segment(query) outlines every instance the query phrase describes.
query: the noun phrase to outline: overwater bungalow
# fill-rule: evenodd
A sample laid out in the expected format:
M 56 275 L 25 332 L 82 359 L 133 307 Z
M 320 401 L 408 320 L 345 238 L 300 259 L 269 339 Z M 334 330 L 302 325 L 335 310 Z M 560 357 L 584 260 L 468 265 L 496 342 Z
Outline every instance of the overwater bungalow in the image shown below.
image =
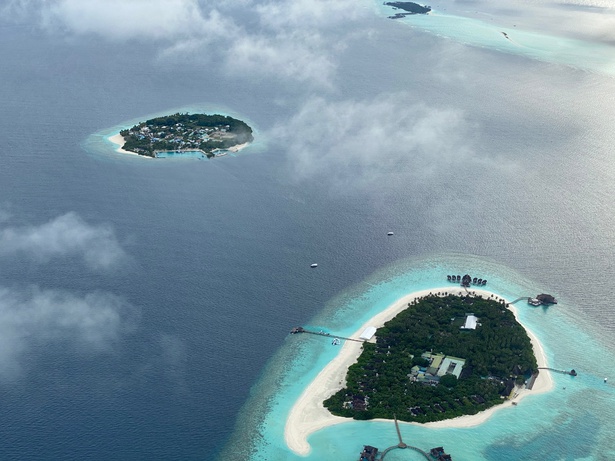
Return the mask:
M 372 446 L 366 445 L 363 450 L 360 454 L 360 456 L 359 461 L 375 461 L 378 453 L 378 448 Z
M 557 304 L 557 300 L 552 296 L 548 294 L 540 294 L 535 297 L 543 304 Z

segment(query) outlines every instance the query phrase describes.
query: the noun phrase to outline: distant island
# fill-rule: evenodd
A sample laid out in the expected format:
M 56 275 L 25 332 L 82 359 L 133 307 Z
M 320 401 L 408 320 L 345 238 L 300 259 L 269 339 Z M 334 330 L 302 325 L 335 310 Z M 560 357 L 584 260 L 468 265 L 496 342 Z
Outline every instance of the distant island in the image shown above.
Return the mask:
M 423 6 L 419 4 L 412 2 L 385 2 L 384 5 L 390 6 L 396 9 L 400 9 L 406 11 L 406 13 L 397 13 L 393 16 L 389 16 L 390 19 L 397 19 L 402 18 L 408 15 L 419 14 L 428 14 L 431 10 L 431 6 Z
M 445 296 L 431 295 L 416 299 L 404 310 L 377 330 L 375 343 L 365 342 L 359 360 L 348 368 L 346 386 L 324 401 L 324 405 L 334 415 L 359 419 L 385 418 L 423 423 L 448 419 L 464 415 L 472 415 L 503 402 L 514 395 L 537 371 L 538 366 L 528 334 L 502 300 L 485 299 L 479 296 L 458 296 L 449 294 Z
M 175 114 L 154 118 L 138 124 L 129 129 L 121 130 L 119 134 L 109 139 L 122 145 L 120 151 L 156 158 L 159 152 L 173 152 L 177 153 L 198 151 L 208 158 L 222 155 L 230 151 L 236 151 L 253 141 L 252 128 L 242 121 L 231 117 L 217 114 L 212 115 L 200 114 L 177 113 Z

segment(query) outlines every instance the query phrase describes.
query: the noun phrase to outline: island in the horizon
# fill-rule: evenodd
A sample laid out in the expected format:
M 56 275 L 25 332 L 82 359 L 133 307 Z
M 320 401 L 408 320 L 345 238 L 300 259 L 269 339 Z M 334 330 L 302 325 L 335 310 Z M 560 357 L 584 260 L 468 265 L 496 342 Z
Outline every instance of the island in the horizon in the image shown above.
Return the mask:
M 392 16 L 389 16 L 390 19 L 399 19 L 404 17 L 408 15 L 423 14 L 427 14 L 431 11 L 431 7 L 426 5 L 425 6 L 412 2 L 384 2 L 384 5 L 390 6 L 394 9 L 400 9 L 405 11 L 405 13 L 397 13 Z
M 517 390 L 524 387 L 539 370 L 528 334 L 502 300 L 486 299 L 479 296 L 457 296 L 449 294 L 445 296 L 431 295 L 414 301 L 376 332 L 377 342 L 364 342 L 362 352 L 357 362 L 348 369 L 345 386 L 323 403 L 334 415 L 358 419 L 395 419 L 424 423 L 475 414 L 515 396 Z
M 119 134 L 110 138 L 114 142 L 120 144 L 120 152 L 137 154 L 143 156 L 155 158 L 161 153 L 166 152 L 178 153 L 193 152 L 199 152 L 205 157 L 209 158 L 224 155 L 229 152 L 236 152 L 253 141 L 252 128 L 242 121 L 231 117 L 218 114 L 211 115 L 203 114 L 175 113 L 175 114 L 158 117 L 140 123 L 128 129 L 121 130 Z

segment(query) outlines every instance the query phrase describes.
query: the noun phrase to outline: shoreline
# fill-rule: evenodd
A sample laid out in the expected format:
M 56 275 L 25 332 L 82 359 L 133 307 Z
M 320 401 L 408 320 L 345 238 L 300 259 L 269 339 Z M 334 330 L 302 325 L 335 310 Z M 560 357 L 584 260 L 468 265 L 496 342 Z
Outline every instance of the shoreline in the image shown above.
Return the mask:
M 125 139 L 120 133 L 107 137 L 107 139 L 118 147 L 114 150 L 117 152 L 123 154 L 135 155 L 142 158 L 147 158 L 152 159 L 157 158 L 138 154 L 135 152 L 133 152 L 122 149 L 125 144 Z M 251 142 L 247 142 L 245 143 L 235 145 L 223 150 L 232 153 L 236 153 L 247 147 Z M 223 154 L 219 155 L 214 155 L 214 158 L 218 156 L 223 156 L 227 154 L 227 152 Z
M 118 134 L 106 138 L 114 144 L 118 146 L 115 150 L 116 152 L 124 154 L 134 155 L 139 157 L 148 158 L 152 158 L 154 157 L 149 157 L 137 154 L 137 153 L 129 151 L 123 149 L 123 147 L 125 143 L 125 139 L 122 135 L 118 133 Z
M 345 386 L 345 377 L 349 366 L 355 363 L 362 350 L 362 343 L 351 341 L 345 341 L 338 355 L 326 365 L 302 393 L 293 406 L 287 418 L 284 431 L 285 441 L 290 450 L 300 455 L 308 455 L 312 449 L 306 439 L 313 433 L 330 426 L 352 421 L 354 419 L 332 415 L 323 405 L 323 401 Z M 496 411 L 510 407 L 527 395 L 543 393 L 552 389 L 554 383 L 548 370 L 541 370 L 531 390 L 525 389 L 517 389 L 515 398 L 473 415 L 467 415 L 446 420 L 420 424 L 420 423 L 400 421 L 400 424 L 409 424 L 435 428 L 464 428 L 478 425 L 488 420 Z M 368 325 L 380 328 L 388 321 L 407 308 L 409 303 L 415 299 L 439 292 L 445 292 L 458 295 L 467 293 L 465 289 L 448 286 L 413 292 L 400 298 L 363 324 L 351 337 L 358 337 Z M 524 325 L 518 320 L 518 312 L 514 305 L 508 305 L 511 311 L 527 333 L 531 341 L 538 367 L 547 367 L 547 362 L 544 350 L 537 337 Z M 492 295 L 502 298 L 489 291 L 473 288 L 470 292 L 488 299 Z M 373 421 L 391 421 L 383 419 L 374 419 Z

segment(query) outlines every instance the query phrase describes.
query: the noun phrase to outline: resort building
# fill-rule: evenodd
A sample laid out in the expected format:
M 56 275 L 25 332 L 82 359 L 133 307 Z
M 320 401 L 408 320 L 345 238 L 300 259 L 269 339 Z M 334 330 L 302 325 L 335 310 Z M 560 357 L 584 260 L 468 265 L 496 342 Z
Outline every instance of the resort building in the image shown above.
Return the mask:
M 466 318 L 465 323 L 461 328 L 461 329 L 470 330 L 474 330 L 479 324 L 477 323 L 478 319 L 473 313 L 469 313 L 471 314 L 466 314 Z
M 436 375 L 440 377 L 449 374 L 456 376 L 458 379 L 466 360 L 458 358 L 447 356 L 443 360 Z
M 443 354 L 434 354 L 431 352 L 426 352 L 420 356 L 430 362 L 428 368 L 412 367 L 410 376 L 412 380 L 426 382 L 438 381 L 440 377 L 448 374 L 453 375 L 459 378 L 466 360 L 451 356 L 446 356 Z
M 362 332 L 359 338 L 360 339 L 365 341 L 369 341 L 374 335 L 376 332 L 376 328 L 372 326 L 369 326 Z

